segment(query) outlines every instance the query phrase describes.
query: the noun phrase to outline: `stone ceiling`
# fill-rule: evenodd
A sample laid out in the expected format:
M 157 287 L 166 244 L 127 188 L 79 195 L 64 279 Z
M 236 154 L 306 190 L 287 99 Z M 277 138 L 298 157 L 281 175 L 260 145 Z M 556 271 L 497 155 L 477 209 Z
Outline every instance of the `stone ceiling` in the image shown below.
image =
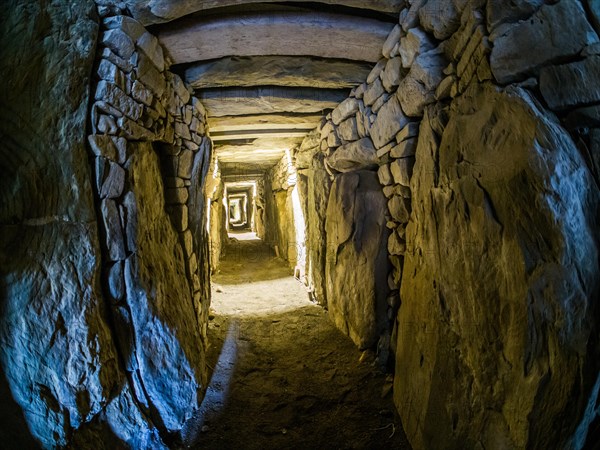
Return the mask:
M 287 150 L 299 144 L 307 133 L 317 126 L 322 116 L 347 97 L 351 88 L 363 82 L 374 64 L 380 57 L 384 41 L 396 22 L 402 0 L 327 0 L 310 3 L 238 0 L 124 0 L 133 16 L 152 29 L 159 39 L 172 63 L 171 70 L 178 73 L 192 86 L 207 109 L 211 135 L 223 174 L 259 172 L 273 166 Z

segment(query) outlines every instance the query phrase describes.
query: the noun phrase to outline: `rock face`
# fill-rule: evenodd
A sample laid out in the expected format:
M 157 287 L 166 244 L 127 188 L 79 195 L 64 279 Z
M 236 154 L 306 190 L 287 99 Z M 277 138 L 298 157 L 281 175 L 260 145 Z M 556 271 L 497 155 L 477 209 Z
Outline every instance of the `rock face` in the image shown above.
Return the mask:
M 367 348 L 376 343 L 381 333 L 386 327 L 386 298 L 389 291 L 387 284 L 387 274 L 389 270 L 386 249 L 388 231 L 385 226 L 385 218 L 379 214 L 386 206 L 386 198 L 382 195 L 376 172 L 358 171 L 337 176 L 332 186 L 327 209 L 326 228 L 327 239 L 326 274 L 328 307 L 331 318 L 342 331 L 348 334 L 359 348 Z
M 531 19 L 507 26 L 495 40 L 490 60 L 492 72 L 499 83 L 507 83 L 528 75 L 532 75 L 542 65 L 555 62 L 570 56 L 578 54 L 585 46 L 598 41 L 598 37 L 587 20 L 580 2 L 563 0 L 554 5 L 545 5 L 536 12 Z M 548 36 L 563 36 L 560 45 L 555 45 Z
M 134 231 L 137 249 L 135 254 L 126 259 L 124 266 L 127 309 L 131 314 L 120 326 L 130 325 L 120 333 L 134 337 L 127 347 L 122 345 L 121 353 L 130 364 L 128 368 L 133 379 L 138 378 L 142 391 L 136 392 L 137 400 L 155 412 L 168 431 L 178 431 L 199 405 L 203 384 L 203 346 L 200 336 L 198 315 L 194 309 L 186 274 L 185 258 L 176 233 L 165 210 L 164 198 L 156 193 L 162 190 L 158 158 L 149 143 L 141 143 L 133 147 L 133 155 L 129 162 L 130 184 L 133 198 L 131 204 L 137 218 Z
M 28 428 L 36 441 L 46 448 L 103 448 L 104 444 L 160 449 L 167 434 L 177 431 L 198 407 L 205 384 L 203 325 L 208 311 L 208 267 L 198 267 L 198 256 L 206 263 L 204 228 L 202 185 L 206 172 L 204 161 L 210 159 L 210 147 L 202 145 L 205 117 L 180 80 L 166 69 L 159 42 L 134 20 L 123 16 L 105 17 L 100 37 L 94 2 L 54 2 L 51 9 L 32 1 L 27 8 L 12 1 L 2 19 L 2 29 L 9 38 L 0 69 L 9 88 L 1 92 L 2 136 L 13 136 L 0 151 L 9 166 L 2 185 L 0 276 L 3 292 L 0 325 L 2 389 L 11 392 L 15 402 L 5 402 L 0 433 L 2 445 L 35 447 L 23 434 Z M 98 39 L 98 59 L 94 72 L 98 82 L 89 83 Z M 29 65 L 23 65 L 23 54 L 30 55 Z
M 88 85 L 97 33 L 93 1 L 55 2 L 50 12 L 33 2 L 32 8 L 17 7 L 21 2 L 12 1 L 5 4 L 0 26 L 4 39 L 0 70 L 5 86 L 0 93 L 0 133 L 4 138 L 0 149 L 3 175 L 0 190 L 0 284 L 2 292 L 0 303 L 0 362 L 3 380 L 10 390 L 2 400 L 3 414 L 0 437 L 3 446 L 33 448 L 32 439 L 25 436 L 28 429 L 38 442 L 47 447 L 66 445 L 71 431 L 94 417 L 105 407 L 123 379 L 117 368 L 117 356 L 106 321 L 100 282 L 100 251 L 89 166 L 84 142 L 89 94 Z
M 598 192 L 571 138 L 549 117 L 526 91 L 514 87 L 503 91 L 488 85 L 469 89 L 449 110 L 447 123 L 430 107 L 421 127 L 412 182 L 413 212 L 406 232 L 407 250 L 401 288 L 402 305 L 399 314 L 396 373 L 394 397 L 413 448 L 580 448 L 596 402 L 598 377 L 598 248 L 594 234 L 598 228 Z

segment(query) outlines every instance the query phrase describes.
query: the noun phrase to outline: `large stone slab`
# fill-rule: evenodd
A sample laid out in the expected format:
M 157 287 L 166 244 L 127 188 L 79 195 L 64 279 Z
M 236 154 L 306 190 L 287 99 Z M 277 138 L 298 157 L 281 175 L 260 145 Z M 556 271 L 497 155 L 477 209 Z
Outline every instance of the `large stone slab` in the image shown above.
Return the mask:
M 506 26 L 493 41 L 493 47 L 490 58 L 491 70 L 496 80 L 500 83 L 505 84 L 532 75 L 542 66 L 578 54 L 585 46 L 598 41 L 598 37 L 587 20 L 585 12 L 579 1 L 561 1 L 553 5 L 544 5 L 528 20 Z M 560 45 L 555 45 L 554 40 L 555 36 L 561 36 Z
M 0 67 L 4 88 L 0 90 L 1 177 L 0 186 L 0 367 L 0 441 L 3 448 L 59 448 L 68 446 L 76 429 L 100 415 L 125 378 L 118 366 L 118 357 L 106 318 L 105 301 L 100 286 L 101 252 L 93 194 L 93 177 L 85 146 L 88 108 L 91 101 L 88 88 L 97 38 L 95 2 L 82 0 L 78 2 L 57 1 L 45 9 L 40 2 L 5 2 L 0 20 L 3 39 Z
M 278 0 L 207 0 L 191 1 L 169 0 L 127 0 L 123 3 L 127 5 L 133 16 L 146 25 L 167 22 L 200 11 L 208 11 L 212 9 L 219 8 L 242 5 L 247 5 L 251 7 L 253 3 L 278 3 Z M 398 13 L 404 4 L 404 0 L 317 0 L 315 3 L 344 6 L 349 7 L 388 13 Z M 302 4 L 303 0 L 292 0 L 288 3 L 300 2 Z
M 216 89 L 208 89 L 200 91 L 196 94 L 207 110 L 209 117 L 279 113 L 312 113 L 319 112 L 325 109 L 332 109 L 347 97 L 347 92 L 343 90 L 283 87 L 260 87 L 241 89 L 230 88 Z
M 376 172 L 368 171 L 359 171 L 336 176 L 331 189 L 327 210 L 326 229 L 327 241 L 326 278 L 329 315 L 339 329 L 350 337 L 360 349 L 372 347 L 386 328 L 387 295 L 389 291 L 387 280 L 389 265 L 387 257 L 387 245 L 388 231 L 385 225 L 385 217 L 381 212 L 387 208 L 387 202 L 381 190 Z
M 185 79 L 193 87 L 198 89 L 218 87 L 282 86 L 292 86 L 326 88 L 347 88 L 355 86 L 363 82 L 371 69 L 371 65 L 367 63 L 341 60 L 334 60 L 301 56 L 261 56 L 245 57 L 235 56 L 191 65 L 185 71 Z
M 412 448 L 581 448 L 586 429 L 596 410 L 600 377 L 598 322 L 599 274 L 597 236 L 600 195 L 573 141 L 524 89 L 508 89 L 505 93 L 489 85 L 465 93 L 454 105 L 445 129 L 429 109 L 421 126 L 415 166 L 411 183 L 413 212 L 405 234 L 407 246 L 401 288 L 394 397 Z
M 233 56 L 259 56 L 264 55 L 309 56 L 375 62 L 381 57 L 382 45 L 394 25 L 374 19 L 340 14 L 298 11 L 264 12 L 251 12 L 228 15 L 197 16 L 178 22 L 176 27 L 164 27 L 158 32 L 159 39 L 175 64 L 187 63 Z
M 129 162 L 129 185 L 133 194 L 137 216 L 135 235 L 136 253 L 127 258 L 124 271 L 126 291 L 126 300 L 131 316 L 130 327 L 134 338 L 124 358 L 132 357 L 144 393 L 137 394 L 155 410 L 167 430 L 178 430 L 200 405 L 201 391 L 205 385 L 204 353 L 197 313 L 194 309 L 191 288 L 187 277 L 183 250 L 176 232 L 165 210 L 165 200 L 156 192 L 163 192 L 158 158 L 150 143 L 137 143 Z
M 568 64 L 543 68 L 540 74 L 540 90 L 549 107 L 555 110 L 563 110 L 581 105 L 585 105 L 600 102 L 600 56 L 591 56 L 581 61 L 579 61 Z

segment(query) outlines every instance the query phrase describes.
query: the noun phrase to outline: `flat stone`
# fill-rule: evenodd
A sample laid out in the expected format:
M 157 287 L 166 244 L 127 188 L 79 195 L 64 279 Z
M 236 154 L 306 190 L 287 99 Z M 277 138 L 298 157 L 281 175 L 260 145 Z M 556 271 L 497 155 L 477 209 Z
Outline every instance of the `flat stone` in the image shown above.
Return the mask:
M 416 117 L 422 116 L 424 107 L 435 100 L 435 92 L 443 77 L 442 71 L 447 64 L 442 54 L 437 48 L 428 52 L 419 55 L 415 60 L 408 74 L 400 83 L 397 94 L 403 109 L 407 116 Z
M 401 185 L 409 187 L 415 161 L 415 157 L 404 158 L 398 159 L 392 162 L 390 168 L 395 182 Z
M 122 194 L 124 186 L 125 176 L 125 171 L 116 163 L 102 157 L 96 157 L 96 175 L 99 194 L 101 198 L 117 198 Z
M 120 15 L 116 15 L 103 19 L 104 26 L 108 29 L 118 29 L 122 31 L 128 35 L 134 42 L 138 40 L 146 31 L 143 25 L 135 19 L 128 16 Z
M 382 71 L 381 76 L 382 84 L 386 91 L 390 93 L 394 91 L 399 84 L 401 79 L 404 74 L 402 68 L 402 61 L 401 57 L 394 57 L 388 61 L 384 70 Z
M 373 169 L 377 167 L 378 161 L 375 149 L 370 138 L 362 138 L 360 140 L 342 145 L 326 159 L 327 164 L 332 168 L 339 172 L 349 172 L 364 169 Z
M 416 155 L 415 154 L 418 140 L 415 136 L 415 138 L 409 138 L 402 141 L 397 145 L 392 148 L 390 152 L 390 156 L 394 158 L 402 158 Z
M 172 74 L 172 81 L 174 89 L 177 95 L 185 105 L 189 102 L 191 95 L 183 80 L 176 74 Z
M 373 103 L 372 108 L 373 113 L 377 113 L 385 103 L 389 100 L 390 96 L 391 95 L 386 92 L 385 92 Z
M 405 140 L 413 137 L 418 136 L 420 124 L 420 122 L 410 122 L 404 127 L 402 129 L 396 136 L 396 143 L 400 143 Z
M 101 201 L 101 213 L 105 231 L 106 237 L 105 243 L 108 250 L 108 260 L 113 261 L 124 260 L 126 256 L 123 236 L 118 208 L 114 200 L 110 199 L 105 199 Z
M 428 0 L 414 0 L 410 3 L 410 7 L 402 12 L 399 18 L 399 22 L 405 32 L 419 25 L 419 19 L 418 15 L 419 11 L 425 4 Z
M 166 88 L 166 82 L 164 77 L 158 70 L 149 58 L 140 52 L 136 69 L 136 70 L 139 81 L 140 81 L 147 87 L 159 98 L 162 96 Z
M 100 156 L 109 159 L 113 161 L 118 161 L 117 149 L 114 144 L 111 136 L 103 135 L 89 135 L 88 140 L 91 149 L 96 156 Z
M 127 87 L 127 80 L 124 72 L 119 69 L 117 65 L 112 62 L 108 60 L 103 58 L 100 62 L 98 66 L 97 73 L 100 79 L 105 80 L 112 83 L 117 86 L 122 90 L 125 91 Z
M 354 141 L 359 139 L 359 134 L 358 134 L 356 117 L 354 116 L 348 118 L 339 124 L 337 131 L 340 138 L 345 141 L 349 142 L 350 141 Z
M 551 109 L 559 111 L 587 104 L 600 102 L 600 56 L 591 56 L 583 60 L 559 66 L 550 66 L 542 69 L 540 75 L 540 90 L 544 98 Z
M 393 180 L 390 169 L 390 165 L 388 164 L 384 164 L 379 167 L 378 172 L 378 177 L 380 184 L 384 186 L 388 186 L 392 184 Z
M 124 298 L 125 293 L 125 289 L 123 273 L 123 265 L 122 261 L 118 261 L 112 264 L 108 270 L 108 281 L 109 293 L 113 300 L 118 301 Z
M 400 46 L 399 50 L 402 63 L 402 67 L 409 69 L 412 65 L 416 57 L 422 53 L 427 52 L 435 47 L 435 46 L 430 37 L 420 28 L 412 28 L 407 31 L 406 35 L 400 42 Z
M 165 189 L 165 200 L 167 204 L 185 204 L 187 201 L 189 196 L 188 189 L 185 187 L 181 188 L 169 188 Z
M 131 94 L 134 99 L 146 105 L 151 107 L 154 99 L 152 92 L 148 89 L 140 82 L 136 80 L 133 84 Z
M 155 135 L 152 131 L 145 128 L 139 125 L 135 122 L 126 117 L 122 117 L 118 119 L 118 125 L 119 127 L 127 138 L 133 140 L 155 140 Z
M 382 147 L 377 150 L 377 155 L 380 160 L 389 159 L 389 153 L 391 150 L 396 144 L 394 141 L 391 142 Z
M 104 80 L 102 80 L 98 83 L 95 96 L 96 100 L 103 100 L 109 103 L 125 115 L 129 117 L 133 120 L 138 120 L 142 114 L 142 107 L 117 86 Z
M 343 101 L 332 111 L 331 115 L 331 119 L 334 125 L 338 125 L 344 120 L 353 115 L 357 112 L 359 108 L 358 103 L 359 105 L 358 99 L 350 97 Z
M 194 152 L 190 150 L 182 150 L 178 157 L 178 161 L 177 176 L 184 179 L 190 179 L 192 175 L 193 162 L 194 158 Z
M 370 106 L 385 92 L 381 79 L 377 78 L 373 83 L 368 86 L 365 92 L 363 97 L 363 101 L 365 105 Z
M 177 231 L 182 232 L 188 229 L 188 207 L 185 205 L 176 205 L 171 208 L 171 216 L 174 224 Z
M 121 207 L 121 215 L 122 223 L 124 223 L 125 238 L 127 249 L 129 252 L 133 253 L 137 251 L 138 230 L 138 212 L 137 201 L 133 192 L 129 191 L 124 194 Z
M 396 24 L 386 39 L 383 45 L 382 53 L 384 57 L 389 59 L 391 52 L 396 44 L 399 42 L 401 34 L 401 28 L 399 24 Z
M 418 12 L 421 25 L 424 29 L 434 35 L 437 40 L 444 40 L 450 37 L 459 27 L 461 23 L 459 11 L 455 7 L 454 1 L 440 0 L 429 0 Z
M 394 195 L 388 202 L 388 209 L 392 217 L 396 222 L 403 223 L 408 223 L 410 216 L 410 200 L 398 195 Z
M 562 1 L 553 5 L 544 5 L 527 21 L 516 23 L 505 28 L 501 34 L 494 39 L 490 60 L 492 73 L 499 83 L 506 84 L 534 74 L 543 65 L 579 54 L 584 47 L 598 41 L 598 37 L 586 19 L 586 14 L 579 1 Z M 555 45 L 552 36 L 561 36 L 560 45 Z
M 150 33 L 149 32 L 145 32 L 138 38 L 136 44 L 139 49 L 150 59 L 159 72 L 164 71 L 165 67 L 165 63 L 164 59 L 163 50 L 157 38 Z
M 129 59 L 135 50 L 134 42 L 132 40 L 126 33 L 119 29 L 111 29 L 104 32 L 101 40 L 103 44 L 118 56 L 125 59 Z
M 366 81 L 367 85 L 364 89 L 365 92 L 368 87 L 368 85 L 372 85 L 375 81 L 376 79 L 380 77 L 380 73 L 385 67 L 387 63 L 387 58 L 382 58 L 376 63 L 371 71 L 368 75 Z
M 111 62 L 117 66 L 122 70 L 127 73 L 131 72 L 133 68 L 133 64 L 129 60 L 122 58 L 114 53 L 108 48 L 102 48 L 102 58 L 109 60 Z
M 402 128 L 408 123 L 408 119 L 402 110 L 398 97 L 395 95 L 390 98 L 388 102 L 384 104 L 378 113 L 376 118 L 371 128 L 370 133 L 371 137 L 376 148 L 378 149 L 389 143 Z

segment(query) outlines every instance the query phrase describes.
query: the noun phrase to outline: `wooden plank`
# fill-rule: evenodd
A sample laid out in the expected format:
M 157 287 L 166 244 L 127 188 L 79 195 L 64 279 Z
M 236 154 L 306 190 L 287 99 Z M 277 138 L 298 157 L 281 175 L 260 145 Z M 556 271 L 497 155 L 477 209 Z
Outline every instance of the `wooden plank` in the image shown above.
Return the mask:
M 246 88 L 236 89 L 232 88 L 201 90 L 195 94 L 205 107 L 209 117 L 277 113 L 315 113 L 334 108 L 349 95 L 348 90 L 317 89 L 305 88 L 277 87 L 262 87 L 258 88 Z
M 187 63 L 233 56 L 258 56 L 265 55 L 310 56 L 376 62 L 381 58 L 381 50 L 384 42 L 394 24 L 372 19 L 339 14 L 306 12 L 285 12 L 251 13 L 228 16 L 195 17 L 178 22 L 176 27 L 165 27 L 158 32 L 158 37 L 174 64 Z
M 310 130 L 317 127 L 322 118 L 322 114 L 262 114 L 258 115 L 238 116 L 208 117 L 209 130 L 212 132 L 219 132 L 237 130 L 245 130 L 249 131 L 253 130 L 270 129 L 276 130 L 279 129 L 297 129 Z
M 124 0 L 126 4 L 134 17 L 145 25 L 155 24 L 167 22 L 183 17 L 196 12 L 239 5 L 250 5 L 258 3 L 274 3 L 281 0 Z M 314 0 L 314 3 L 319 3 L 331 5 L 336 5 L 373 11 L 398 14 L 405 0 Z M 288 0 L 289 3 L 304 2 L 304 0 Z
M 242 87 L 270 85 L 275 86 L 293 86 L 323 88 L 351 88 L 363 82 L 367 77 L 373 65 L 369 63 L 298 56 L 294 57 L 286 56 L 260 56 L 246 57 L 234 56 L 192 65 L 185 70 L 184 79 L 196 89 L 219 87 Z

